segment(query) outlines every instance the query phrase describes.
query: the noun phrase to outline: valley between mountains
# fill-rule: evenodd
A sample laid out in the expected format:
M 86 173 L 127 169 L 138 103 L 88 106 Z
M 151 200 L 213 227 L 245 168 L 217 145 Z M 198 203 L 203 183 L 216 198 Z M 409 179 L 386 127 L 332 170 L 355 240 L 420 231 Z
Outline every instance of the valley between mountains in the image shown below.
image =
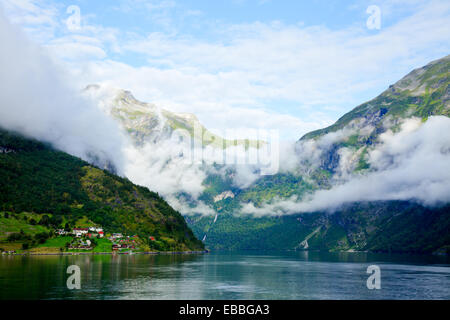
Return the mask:
M 142 251 L 182 251 L 210 249 L 217 250 L 300 250 L 359 251 L 449 254 L 450 247 L 450 55 L 414 70 L 373 99 L 354 108 L 329 127 L 306 134 L 280 155 L 280 165 L 277 174 L 261 175 L 263 168 L 260 164 L 226 164 L 216 161 L 216 156 L 231 147 L 244 151 L 262 149 L 271 142 L 261 139 L 229 139 L 209 131 L 193 114 L 175 113 L 152 104 L 139 101 L 130 92 L 101 85 L 90 85 L 82 92 L 118 123 L 130 142 L 124 154 L 127 161 L 122 174 L 111 165 L 96 161 L 95 155 L 87 162 L 56 149 L 51 144 L 8 130 L 0 130 L 0 247 L 4 250 L 38 250 L 55 239 L 55 230 L 100 226 L 111 234 L 119 233 L 137 237 Z M 200 162 L 188 161 L 188 152 L 197 145 L 204 156 Z M 68 251 L 67 241 L 58 243 L 51 250 Z

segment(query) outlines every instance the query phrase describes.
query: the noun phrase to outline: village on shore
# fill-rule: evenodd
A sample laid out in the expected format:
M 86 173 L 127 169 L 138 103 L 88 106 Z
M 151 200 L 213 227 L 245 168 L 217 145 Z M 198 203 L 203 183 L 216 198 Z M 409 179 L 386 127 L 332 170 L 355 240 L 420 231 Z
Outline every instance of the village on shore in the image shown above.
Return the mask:
M 111 254 L 173 254 L 206 253 L 208 250 L 193 251 L 177 246 L 174 240 L 156 231 L 154 235 L 148 234 L 126 233 L 121 230 L 106 228 L 100 224 L 92 221 L 85 216 L 80 217 L 74 221 L 49 215 L 42 215 L 24 212 L 20 213 L 8 212 L 0 212 L 0 256 L 9 255 L 32 255 Z
M 66 246 L 70 250 L 92 250 L 95 245 L 94 239 L 101 239 L 105 238 L 105 234 L 102 227 L 89 227 L 87 228 L 74 228 L 70 231 L 66 231 L 63 229 L 57 229 L 56 232 L 59 236 L 71 235 L 75 236 L 74 237 L 73 241 Z M 125 236 L 121 233 L 113 233 L 106 236 L 107 240 L 111 241 L 112 245 L 112 251 L 129 250 L 140 250 L 137 246 L 136 240 L 138 239 L 138 235 Z M 155 240 L 155 238 L 151 236 L 150 239 Z
M 136 235 L 125 235 L 121 233 L 106 233 L 102 227 L 95 226 L 83 227 L 78 227 L 70 229 L 72 230 L 59 229 L 54 230 L 55 237 L 50 239 L 57 243 L 57 240 L 62 240 L 58 243 L 63 243 L 65 247 L 60 247 L 60 251 L 65 252 L 74 252 L 91 251 L 99 247 L 100 250 L 94 250 L 97 252 L 108 253 L 112 253 L 116 252 L 121 253 L 129 253 L 142 251 L 139 244 L 143 241 Z M 18 253 L 17 250 L 3 250 L 1 254 L 14 254 Z M 149 236 L 149 241 L 156 241 L 155 236 Z

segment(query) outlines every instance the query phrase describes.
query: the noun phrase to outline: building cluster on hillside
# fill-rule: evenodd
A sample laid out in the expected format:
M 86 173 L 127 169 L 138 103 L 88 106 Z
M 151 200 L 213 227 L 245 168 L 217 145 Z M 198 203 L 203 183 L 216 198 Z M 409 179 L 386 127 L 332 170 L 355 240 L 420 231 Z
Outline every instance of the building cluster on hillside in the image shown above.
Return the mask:
M 61 236 L 68 235 L 73 235 L 76 237 L 82 237 L 84 236 L 90 238 L 96 237 L 101 238 L 103 238 L 105 234 L 104 233 L 103 228 L 97 227 L 91 227 L 87 228 L 74 228 L 70 231 L 67 231 L 63 229 L 58 229 L 54 232 L 59 235 Z
M 120 234 L 113 234 L 111 237 L 107 238 L 113 242 L 112 250 L 117 251 L 123 249 L 136 249 L 136 242 L 138 238 L 138 236 L 137 235 L 129 236 L 124 237 L 123 235 L 119 233 Z
M 124 237 L 122 233 L 114 233 L 109 237 L 107 238 L 111 241 L 114 241 L 118 239 L 120 239 Z
M 69 233 L 69 232 L 63 229 L 58 229 L 54 232 L 58 235 L 63 236 Z
M 68 249 L 75 249 L 88 250 L 92 249 L 93 244 L 89 239 L 97 238 L 101 238 L 106 237 L 102 227 L 88 227 L 86 228 L 73 228 L 70 232 L 63 229 L 57 229 L 55 232 L 59 235 L 70 235 L 75 236 L 75 239 L 68 245 Z M 139 249 L 137 246 L 138 236 L 136 235 L 128 236 L 121 233 L 111 233 L 113 234 L 108 234 L 107 239 L 112 242 L 112 250 L 115 251 L 128 250 L 132 250 Z M 150 238 L 153 242 L 156 239 L 152 236 Z
M 87 228 L 74 228 L 71 233 L 77 237 L 82 237 L 84 236 L 90 238 L 96 237 L 101 238 L 105 237 L 104 236 L 104 232 L 102 228 L 95 227 L 91 227 Z
M 76 239 L 75 241 L 71 243 L 68 247 L 68 249 L 87 250 L 91 250 L 92 248 L 92 244 L 90 240 L 88 239 L 85 240 L 81 239 Z
M 14 254 L 17 252 L 14 250 L 10 250 L 6 251 L 2 251 L 3 256 L 4 255 L 9 254 Z

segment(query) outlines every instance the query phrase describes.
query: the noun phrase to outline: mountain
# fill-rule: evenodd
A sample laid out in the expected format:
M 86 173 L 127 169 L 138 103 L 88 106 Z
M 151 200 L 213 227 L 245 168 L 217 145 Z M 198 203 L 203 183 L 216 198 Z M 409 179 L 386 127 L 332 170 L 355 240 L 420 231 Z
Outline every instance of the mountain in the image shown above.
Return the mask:
M 304 150 L 304 145 L 316 145 L 325 140 L 337 135 L 342 137 L 337 139 L 333 138 L 331 143 L 325 147 L 320 157 L 319 165 L 314 167 L 309 166 L 301 172 L 304 177 L 308 178 L 318 189 L 329 188 L 338 182 L 343 174 L 337 171 L 342 169 L 342 159 L 345 154 L 346 174 L 362 173 L 374 170 L 368 161 L 368 154 L 382 145 L 381 135 L 388 132 L 398 133 L 407 119 L 420 119 L 424 124 L 430 116 L 441 116 L 450 117 L 450 54 L 425 66 L 414 70 L 375 98 L 355 108 L 343 116 L 334 124 L 326 128 L 314 131 L 304 135 L 297 143 L 297 149 Z
M 207 246 L 222 249 L 253 249 L 364 250 L 426 253 L 447 251 L 450 244 L 450 207 L 446 205 L 428 208 L 413 201 L 379 201 L 350 203 L 332 212 L 313 212 L 283 216 L 274 212 L 271 217 L 242 216 L 238 214 L 244 204 L 251 203 L 258 208 L 267 204 L 276 203 L 276 199 L 288 199 L 294 196 L 301 200 L 319 190 L 327 190 L 351 180 L 381 170 L 369 162 L 369 155 L 383 147 L 383 134 L 391 132 L 394 136 L 408 120 L 418 118 L 424 123 L 432 116 L 450 116 L 450 56 L 446 56 L 410 73 L 374 99 L 357 107 L 342 117 L 332 126 L 306 134 L 296 144 L 299 164 L 295 170 L 261 178 L 246 188 L 236 188 L 226 179 L 219 177 L 207 180 L 208 190 L 215 190 L 219 193 L 231 191 L 235 197 L 208 203 L 216 209 L 218 216 L 212 217 L 197 216 L 189 217 L 188 221 L 198 237 L 203 237 Z M 211 194 L 209 199 L 214 198 L 215 194 Z
M 335 132 L 349 126 L 353 126 L 360 129 L 368 125 L 372 125 L 381 130 L 380 125 L 383 119 L 389 118 L 393 120 L 392 124 L 384 129 L 388 129 L 398 124 L 398 120 L 415 116 L 426 120 L 429 116 L 438 115 L 450 116 L 450 91 L 449 87 L 450 77 L 450 55 L 432 62 L 423 67 L 414 70 L 386 90 L 376 98 L 357 107 L 342 117 L 334 124 L 326 128 L 311 132 L 303 136 L 300 140 L 315 139 L 331 132 Z M 380 130 L 374 133 L 380 134 Z
M 314 212 L 281 216 L 265 217 L 256 218 L 248 215 L 236 216 L 229 214 L 220 215 L 214 224 L 214 218 L 187 218 L 195 233 L 200 236 L 206 232 L 207 236 L 205 240 L 208 247 L 220 250 L 311 250 L 342 251 L 361 250 L 377 252 L 408 253 L 437 253 L 450 254 L 450 205 L 433 209 L 424 207 L 414 203 L 403 201 L 379 201 L 381 202 L 354 203 L 332 213 L 324 212 Z
M 142 239 L 148 239 L 152 235 L 157 241 L 144 240 L 147 249 L 160 250 L 201 250 L 204 246 L 193 234 L 180 214 L 156 193 L 149 191 L 147 188 L 135 185 L 128 180 L 93 166 L 86 162 L 53 148 L 47 144 L 0 129 L 0 211 L 10 215 L 31 212 L 41 217 L 50 215 L 54 221 L 66 222 L 73 227 L 78 219 L 87 219 L 102 226 L 109 232 L 121 232 L 131 235 L 137 235 Z
M 209 163 L 182 165 L 177 154 L 166 155 L 159 167 L 166 172 L 158 178 L 177 177 L 179 184 L 191 180 L 201 180 L 201 192 L 196 195 L 190 190 L 199 188 L 181 187 L 167 197 L 171 203 L 182 203 L 180 210 L 198 238 L 209 248 L 233 250 L 246 249 L 321 250 L 367 250 L 389 252 L 414 252 L 418 253 L 447 252 L 449 245 L 449 206 L 445 202 L 431 208 L 411 199 L 401 199 L 361 201 L 356 200 L 338 205 L 332 210 L 301 210 L 277 208 L 277 204 L 285 200 L 302 204 L 319 191 L 330 190 L 355 180 L 390 169 L 399 155 L 404 158 L 411 157 L 419 144 L 413 142 L 411 148 L 378 159 L 385 151 L 388 138 L 406 139 L 414 131 L 410 127 L 418 128 L 432 122 L 437 117 L 450 117 L 449 95 L 450 55 L 413 71 L 373 99 L 351 110 L 330 127 L 308 133 L 296 142 L 293 156 L 296 160 L 296 168 L 284 169 L 274 175 L 260 176 L 257 168 L 251 167 L 244 170 L 238 166 Z M 94 85 L 84 90 L 98 99 L 99 105 L 125 128 L 133 139 L 135 147 L 153 155 L 142 162 L 155 163 L 161 149 L 175 149 L 173 144 L 165 144 L 178 128 L 186 130 L 191 138 L 200 141 L 204 138 L 195 132 L 205 132 L 209 140 L 203 141 L 205 145 L 221 150 L 228 144 L 244 144 L 248 147 L 260 147 L 265 142 L 239 140 L 235 142 L 225 141 L 220 137 L 209 132 L 194 115 L 170 112 L 152 104 L 140 102 L 127 91 Z M 269 206 L 265 216 L 255 216 L 241 213 L 249 204 L 260 210 Z M 247 174 L 256 177 L 249 183 L 239 183 Z M 140 149 L 144 144 L 150 144 L 150 148 Z M 209 215 L 205 215 L 204 207 L 208 208 Z M 139 175 L 145 175 L 147 171 L 141 170 Z
M 157 142 L 170 138 L 175 130 L 182 130 L 188 133 L 189 136 L 203 143 L 203 146 L 210 146 L 223 149 L 227 146 L 236 145 L 241 145 L 258 147 L 265 142 L 253 140 L 227 140 L 213 133 L 203 126 L 194 114 L 188 113 L 175 113 L 162 108 L 154 104 L 142 102 L 136 99 L 131 92 L 126 90 L 102 86 L 97 84 L 87 85 L 84 91 L 85 93 L 98 100 L 102 108 L 120 123 L 130 135 L 138 146 L 148 142 Z

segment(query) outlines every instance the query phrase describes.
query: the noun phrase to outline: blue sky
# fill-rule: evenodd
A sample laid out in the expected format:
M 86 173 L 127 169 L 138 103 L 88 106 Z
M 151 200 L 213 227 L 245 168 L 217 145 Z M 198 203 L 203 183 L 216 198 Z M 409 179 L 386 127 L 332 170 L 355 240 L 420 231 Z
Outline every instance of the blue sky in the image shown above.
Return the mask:
M 131 90 L 139 99 L 155 103 L 170 110 L 195 113 L 207 127 L 219 130 L 232 127 L 243 131 L 255 128 L 278 129 L 285 139 L 298 139 L 303 134 L 331 123 L 357 105 L 374 97 L 411 70 L 449 53 L 450 22 L 450 3 L 444 0 L 427 1 L 405 0 L 341 1 L 233 0 L 226 1 L 188 0 L 57 1 L 1 0 L 8 20 L 19 25 L 65 69 L 74 86 L 82 87 L 90 83 L 103 83 Z M 80 29 L 68 30 L 66 22 L 70 15 L 66 10 L 72 4 L 81 9 Z M 370 15 L 366 11 L 373 4 L 380 9 L 381 29 L 369 29 L 366 24 Z

